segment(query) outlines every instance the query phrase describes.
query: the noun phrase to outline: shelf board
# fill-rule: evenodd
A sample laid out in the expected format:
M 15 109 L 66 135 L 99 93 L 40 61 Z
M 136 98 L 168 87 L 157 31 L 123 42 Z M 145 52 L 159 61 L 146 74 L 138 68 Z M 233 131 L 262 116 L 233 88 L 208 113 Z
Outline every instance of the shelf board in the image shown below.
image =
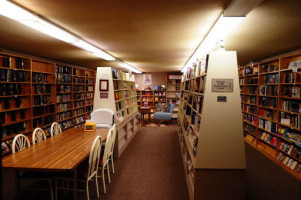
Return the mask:
M 72 111 L 74 109 L 67 109 L 65 110 L 58 111 L 55 113 L 59 114 L 57 113 L 69 112 L 67 111 Z
M 40 71 L 32 70 L 33 73 L 38 73 L 47 74 L 51 74 L 55 75 L 55 72 L 46 72 Z
M 274 74 L 279 73 L 279 71 L 274 71 L 272 72 L 268 72 L 260 73 L 260 75 Z
M 7 123 L 2 124 L 2 126 L 8 126 L 14 124 L 21 123 L 22 122 L 31 121 L 31 119 L 19 119 L 19 120 L 7 122 Z
M 32 108 L 30 107 L 26 106 L 28 107 L 24 107 L 16 108 L 8 109 L 0 110 L 0 114 L 2 112 L 7 112 L 20 110 Z
M 55 103 L 50 103 L 52 104 L 40 105 L 34 105 L 32 106 L 33 108 L 38 107 L 43 107 L 53 105 L 55 105 Z
M 0 69 L 4 69 L 11 70 L 20 71 L 31 72 L 31 70 L 29 69 L 24 69 L 12 68 L 4 67 L 0 67 Z
M 59 123 L 65 121 L 70 120 L 74 117 L 70 117 L 59 121 L 56 121 Z
M 55 113 L 48 113 L 50 114 L 45 114 L 37 116 L 33 116 L 32 119 L 36 119 L 48 116 L 57 114 Z
M 31 82 L 10 82 L 4 81 L 0 81 L 0 84 L 31 84 Z
M 4 96 L 0 96 L 0 98 L 3 98 L 8 97 L 6 98 L 14 97 L 18 97 L 31 96 L 31 94 L 24 94 L 20 95 L 10 95 Z

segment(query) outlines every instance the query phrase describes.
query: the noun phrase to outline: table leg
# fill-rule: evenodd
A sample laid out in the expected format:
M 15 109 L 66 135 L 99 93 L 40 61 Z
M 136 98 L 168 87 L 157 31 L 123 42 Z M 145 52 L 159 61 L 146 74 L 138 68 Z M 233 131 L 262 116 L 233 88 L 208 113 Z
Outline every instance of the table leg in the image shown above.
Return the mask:
M 75 168 L 73 172 L 73 199 L 76 200 L 77 200 L 77 168 Z

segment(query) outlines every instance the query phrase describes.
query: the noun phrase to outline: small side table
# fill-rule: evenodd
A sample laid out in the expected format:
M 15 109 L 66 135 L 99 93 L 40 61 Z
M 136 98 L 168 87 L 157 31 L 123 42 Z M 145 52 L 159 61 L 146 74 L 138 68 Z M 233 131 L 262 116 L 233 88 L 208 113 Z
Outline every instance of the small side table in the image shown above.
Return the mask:
M 150 123 L 150 119 L 151 109 L 150 107 L 140 107 L 140 110 L 142 122 L 142 126 L 146 125 L 145 124 L 145 115 L 148 115 L 148 123 Z

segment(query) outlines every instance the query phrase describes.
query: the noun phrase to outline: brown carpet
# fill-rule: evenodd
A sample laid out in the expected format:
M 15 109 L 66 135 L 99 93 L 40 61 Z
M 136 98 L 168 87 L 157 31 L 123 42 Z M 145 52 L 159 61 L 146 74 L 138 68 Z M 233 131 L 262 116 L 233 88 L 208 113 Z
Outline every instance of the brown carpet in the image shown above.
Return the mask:
M 168 128 L 152 127 L 140 127 L 138 134 L 135 137 L 120 158 L 116 160 L 116 171 L 112 178 L 112 183 L 107 185 L 107 195 L 102 194 L 100 199 L 107 200 L 137 200 L 141 199 L 145 200 L 162 199 L 184 200 L 188 199 L 188 193 L 185 178 L 185 174 L 181 156 L 177 132 L 178 129 L 176 125 L 172 125 Z

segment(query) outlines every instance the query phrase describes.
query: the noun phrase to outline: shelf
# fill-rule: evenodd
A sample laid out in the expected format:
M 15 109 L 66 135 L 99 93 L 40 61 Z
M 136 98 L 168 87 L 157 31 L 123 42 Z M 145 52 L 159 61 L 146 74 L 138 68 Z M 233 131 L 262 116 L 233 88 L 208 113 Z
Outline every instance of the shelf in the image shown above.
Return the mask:
M 50 103 L 52 104 L 40 105 L 34 105 L 31 107 L 42 107 L 46 106 L 55 105 L 55 103 Z
M 58 114 L 59 113 L 70 111 L 74 110 L 72 109 L 66 109 L 68 110 L 63 110 L 55 112 Z
M 55 112 L 53 113 L 45 114 L 37 116 L 33 116 L 32 120 L 33 119 L 36 119 L 41 118 L 46 116 L 55 115 L 56 113 Z
M 2 112 L 8 112 L 20 110 L 32 108 L 30 107 L 19 107 L 21 108 L 16 108 L 8 109 L 0 110 L 0 114 Z
M 271 74 L 279 73 L 279 71 L 275 71 L 271 72 L 268 72 L 260 73 L 260 75 L 264 75 Z
M 2 124 L 2 126 L 8 126 L 14 124 L 20 123 L 23 122 L 32 120 L 30 119 L 23 119 L 21 120 L 20 118 L 19 120 L 13 121 L 11 121 L 7 123 Z
M 4 67 L 0 67 L 0 69 L 4 69 L 11 70 L 20 71 L 31 72 L 31 70 L 29 69 L 24 69 L 12 68 Z
M 57 121 L 58 123 L 69 120 L 73 119 L 73 117 L 69 117 L 71 118 L 62 119 L 64 120 Z
M 49 72 L 37 71 L 32 70 L 33 73 L 37 73 L 48 74 L 54 74 L 52 75 L 56 74 L 53 72 Z

